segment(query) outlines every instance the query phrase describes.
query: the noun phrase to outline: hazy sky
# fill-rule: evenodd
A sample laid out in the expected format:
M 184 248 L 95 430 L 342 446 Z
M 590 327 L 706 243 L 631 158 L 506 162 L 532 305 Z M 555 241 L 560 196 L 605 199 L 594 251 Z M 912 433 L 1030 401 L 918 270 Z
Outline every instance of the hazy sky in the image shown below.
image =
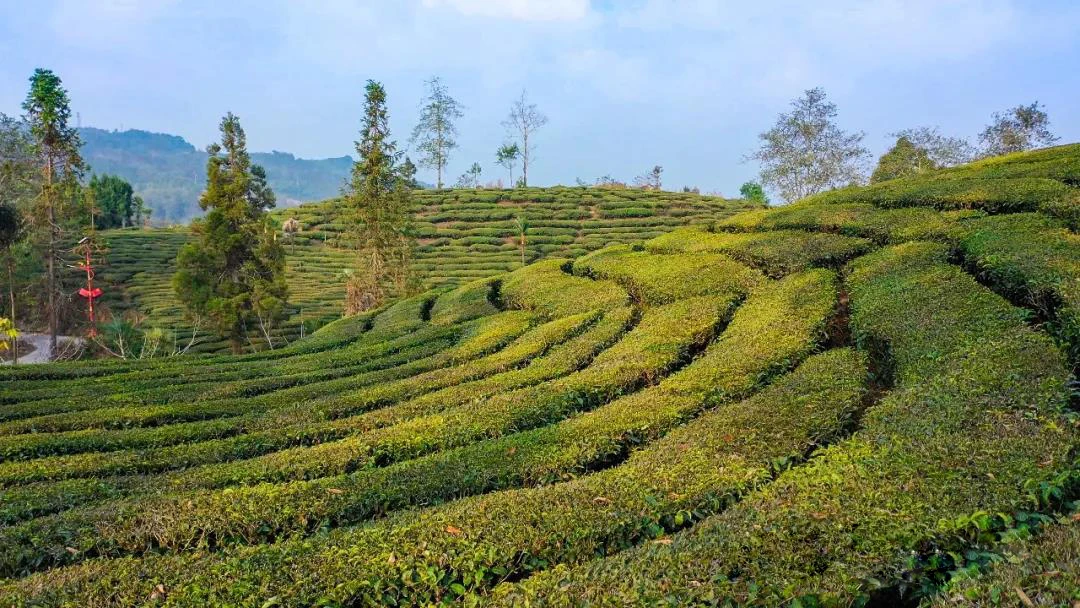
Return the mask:
M 450 160 L 451 179 L 479 160 L 488 179 L 503 174 L 493 161 L 509 103 L 524 88 L 551 120 L 537 138 L 537 156 L 529 174 L 535 184 L 572 183 L 608 174 L 627 181 L 657 163 L 665 167 L 665 187 L 692 185 L 732 195 L 757 169 L 740 159 L 756 145 L 756 136 L 806 88 L 822 85 L 838 106 L 843 127 L 864 132 L 875 155 L 888 147 L 887 133 L 906 127 L 939 124 L 946 133 L 974 138 L 993 111 L 1036 100 L 1045 104 L 1061 141 L 1080 141 L 1080 2 L 1069 0 L 903 0 L 871 1 L 523 0 L 0 0 L 0 112 L 17 113 L 34 67 L 50 67 L 63 78 L 84 126 L 136 128 L 180 134 L 200 148 L 215 138 L 218 120 L 227 110 L 239 114 L 253 151 L 284 150 L 307 158 L 353 154 L 365 79 L 382 80 L 389 95 L 392 134 L 404 145 L 415 120 L 424 79 L 439 74 L 465 108 L 459 148 Z

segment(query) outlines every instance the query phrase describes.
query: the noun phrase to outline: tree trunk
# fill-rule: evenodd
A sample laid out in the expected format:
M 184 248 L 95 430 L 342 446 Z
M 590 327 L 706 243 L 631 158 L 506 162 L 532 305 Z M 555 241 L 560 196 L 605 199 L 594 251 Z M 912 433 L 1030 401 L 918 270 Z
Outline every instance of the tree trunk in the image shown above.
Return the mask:
M 46 201 L 48 228 L 47 258 L 47 295 L 49 339 L 50 351 L 54 355 L 57 351 L 58 325 L 58 315 L 56 297 L 56 272 L 55 263 L 56 259 L 57 231 L 53 185 L 53 161 L 50 155 L 46 165 Z
M 16 310 L 14 280 L 14 262 L 10 245 L 7 249 L 7 264 L 9 283 L 10 316 L 12 327 L 17 329 L 16 318 Z M 18 338 L 17 336 L 12 339 L 13 353 L 13 365 L 18 364 Z
M 522 176 L 523 174 L 522 185 L 527 188 L 527 185 L 528 151 L 528 134 L 527 131 L 523 133 L 523 150 L 522 155 L 523 163 L 523 167 Z

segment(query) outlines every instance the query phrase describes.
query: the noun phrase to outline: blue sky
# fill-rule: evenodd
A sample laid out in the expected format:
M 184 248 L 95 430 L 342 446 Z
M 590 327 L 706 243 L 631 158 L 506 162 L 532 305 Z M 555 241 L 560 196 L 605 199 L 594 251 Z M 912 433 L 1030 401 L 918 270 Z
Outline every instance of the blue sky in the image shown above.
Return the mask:
M 366 78 L 383 81 L 389 95 L 392 132 L 403 145 L 416 119 L 424 79 L 439 74 L 466 109 L 449 172 L 458 176 L 474 161 L 482 162 L 485 179 L 503 175 L 493 161 L 495 148 L 506 138 L 501 122 L 523 86 L 551 122 L 540 132 L 531 181 L 537 184 L 572 183 L 608 174 L 628 181 L 657 163 L 665 167 L 665 187 L 695 186 L 731 195 L 758 169 L 741 158 L 756 146 L 756 136 L 806 88 L 822 86 L 838 106 L 843 127 L 867 132 L 867 144 L 877 155 L 889 146 L 887 133 L 906 127 L 937 124 L 947 134 L 973 138 L 994 111 L 1037 100 L 1046 105 L 1055 131 L 1065 142 L 1080 140 L 1080 3 L 1071 1 L 947 0 L 709 2 L 701 0 L 232 0 L 0 0 L 0 112 L 18 113 L 32 69 L 47 66 L 62 76 L 84 126 L 136 128 L 180 134 L 200 148 L 215 139 L 218 120 L 228 110 L 240 115 L 253 151 L 285 150 L 307 158 L 352 154 Z

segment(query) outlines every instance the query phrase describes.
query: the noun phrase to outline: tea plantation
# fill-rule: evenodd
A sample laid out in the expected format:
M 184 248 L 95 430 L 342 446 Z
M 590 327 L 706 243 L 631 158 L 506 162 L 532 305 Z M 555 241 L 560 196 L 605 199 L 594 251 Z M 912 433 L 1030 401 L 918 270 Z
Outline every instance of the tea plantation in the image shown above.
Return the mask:
M 425 194 L 419 216 L 425 244 L 417 263 L 435 289 L 354 318 L 339 319 L 282 348 L 238 356 L 206 355 L 135 361 L 92 361 L 0 370 L 0 605 L 7 606 L 968 606 L 1075 606 L 1080 600 L 1080 404 L 1076 379 L 1080 341 L 1080 144 L 1003 157 L 908 180 L 834 191 L 783 207 L 734 213 L 731 202 L 573 189 Z M 296 209 L 306 228 L 290 249 L 293 286 L 309 314 L 336 315 L 329 278 L 336 266 L 333 202 Z M 131 302 L 167 316 L 162 277 L 183 232 L 113 234 L 112 255 L 131 259 Z M 512 217 L 522 210 L 533 218 L 524 268 L 511 231 Z
M 555 187 L 506 190 L 418 190 L 414 223 L 419 243 L 413 267 L 425 287 L 451 286 L 517 269 L 523 264 L 517 217 L 526 222 L 524 254 L 525 264 L 548 256 L 575 257 L 613 243 L 638 243 L 681 226 L 718 221 L 755 204 L 694 194 L 611 189 Z M 341 316 L 346 271 L 356 265 L 344 239 L 345 211 L 336 200 L 275 211 L 278 224 L 295 217 L 301 230 L 286 240 L 287 266 L 291 313 L 278 334 L 288 341 L 300 338 L 302 323 L 306 334 Z M 191 237 L 187 228 L 149 230 L 121 230 L 105 232 L 106 260 L 100 276 L 106 283 L 105 302 L 113 313 L 138 310 L 148 325 L 168 330 L 183 347 L 191 331 L 175 298 L 170 282 L 178 249 Z M 207 336 L 204 330 L 194 352 L 227 352 L 227 344 Z M 254 347 L 266 347 L 253 336 Z

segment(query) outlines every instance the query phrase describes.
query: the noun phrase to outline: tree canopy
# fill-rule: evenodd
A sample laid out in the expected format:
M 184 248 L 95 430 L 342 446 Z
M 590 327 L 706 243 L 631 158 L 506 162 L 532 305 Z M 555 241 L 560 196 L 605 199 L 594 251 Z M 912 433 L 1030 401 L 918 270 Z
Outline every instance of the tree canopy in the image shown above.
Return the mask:
M 1060 139 L 1052 133 L 1048 116 L 1037 100 L 1029 105 L 1020 105 L 1003 112 L 994 113 L 992 121 L 979 136 L 984 156 L 993 156 L 1028 150 L 1051 145 Z
M 270 329 L 283 315 L 288 293 L 285 277 L 284 250 L 277 240 L 265 211 L 275 206 L 275 195 L 267 184 L 265 170 L 251 163 L 246 147 L 246 137 L 236 116 L 229 112 L 220 124 L 221 143 L 208 146 L 207 187 L 199 202 L 207 216 L 193 226 L 198 240 L 182 248 L 177 259 L 177 271 L 173 278 L 174 289 L 190 316 L 198 320 L 206 319 L 219 334 L 228 339 L 234 352 L 242 350 L 249 331 L 259 329 L 269 345 L 273 347 Z
M 912 177 L 939 167 L 930 157 L 926 149 L 915 146 L 907 137 L 900 137 L 892 148 L 880 157 L 877 166 L 871 175 L 870 182 L 872 183 L 905 177 Z
M 457 147 L 457 132 L 455 121 L 463 116 L 462 107 L 449 93 L 447 88 L 437 76 L 425 82 L 428 91 L 422 102 L 420 118 L 409 141 L 420 152 L 419 165 L 435 169 L 437 173 L 436 188 L 443 188 L 443 175 L 451 151 Z
M 390 287 L 402 293 L 407 289 L 410 275 L 411 237 L 410 221 L 411 195 L 407 176 L 398 163 L 401 154 L 390 137 L 385 89 L 379 83 L 369 79 L 365 91 L 365 102 L 360 141 L 356 144 L 358 159 L 354 164 L 345 202 L 350 214 L 349 220 L 351 236 L 358 255 L 358 267 L 346 283 L 345 314 L 354 314 L 380 305 L 386 298 Z
M 862 144 L 864 132 L 847 133 L 835 121 L 837 110 L 835 104 L 827 101 L 825 91 L 820 88 L 806 90 L 803 96 L 793 101 L 791 112 L 780 114 L 773 128 L 760 134 L 761 146 L 748 157 L 761 162 L 761 183 L 777 190 L 784 200 L 791 201 L 834 188 L 864 181 L 864 163 L 870 153 Z
M 88 186 L 93 193 L 97 208 L 97 212 L 95 216 L 95 226 L 100 229 L 123 227 L 132 225 L 137 215 L 141 213 L 140 209 L 143 205 L 141 199 L 134 195 L 134 190 L 130 183 L 117 176 L 109 175 L 93 175 Z

